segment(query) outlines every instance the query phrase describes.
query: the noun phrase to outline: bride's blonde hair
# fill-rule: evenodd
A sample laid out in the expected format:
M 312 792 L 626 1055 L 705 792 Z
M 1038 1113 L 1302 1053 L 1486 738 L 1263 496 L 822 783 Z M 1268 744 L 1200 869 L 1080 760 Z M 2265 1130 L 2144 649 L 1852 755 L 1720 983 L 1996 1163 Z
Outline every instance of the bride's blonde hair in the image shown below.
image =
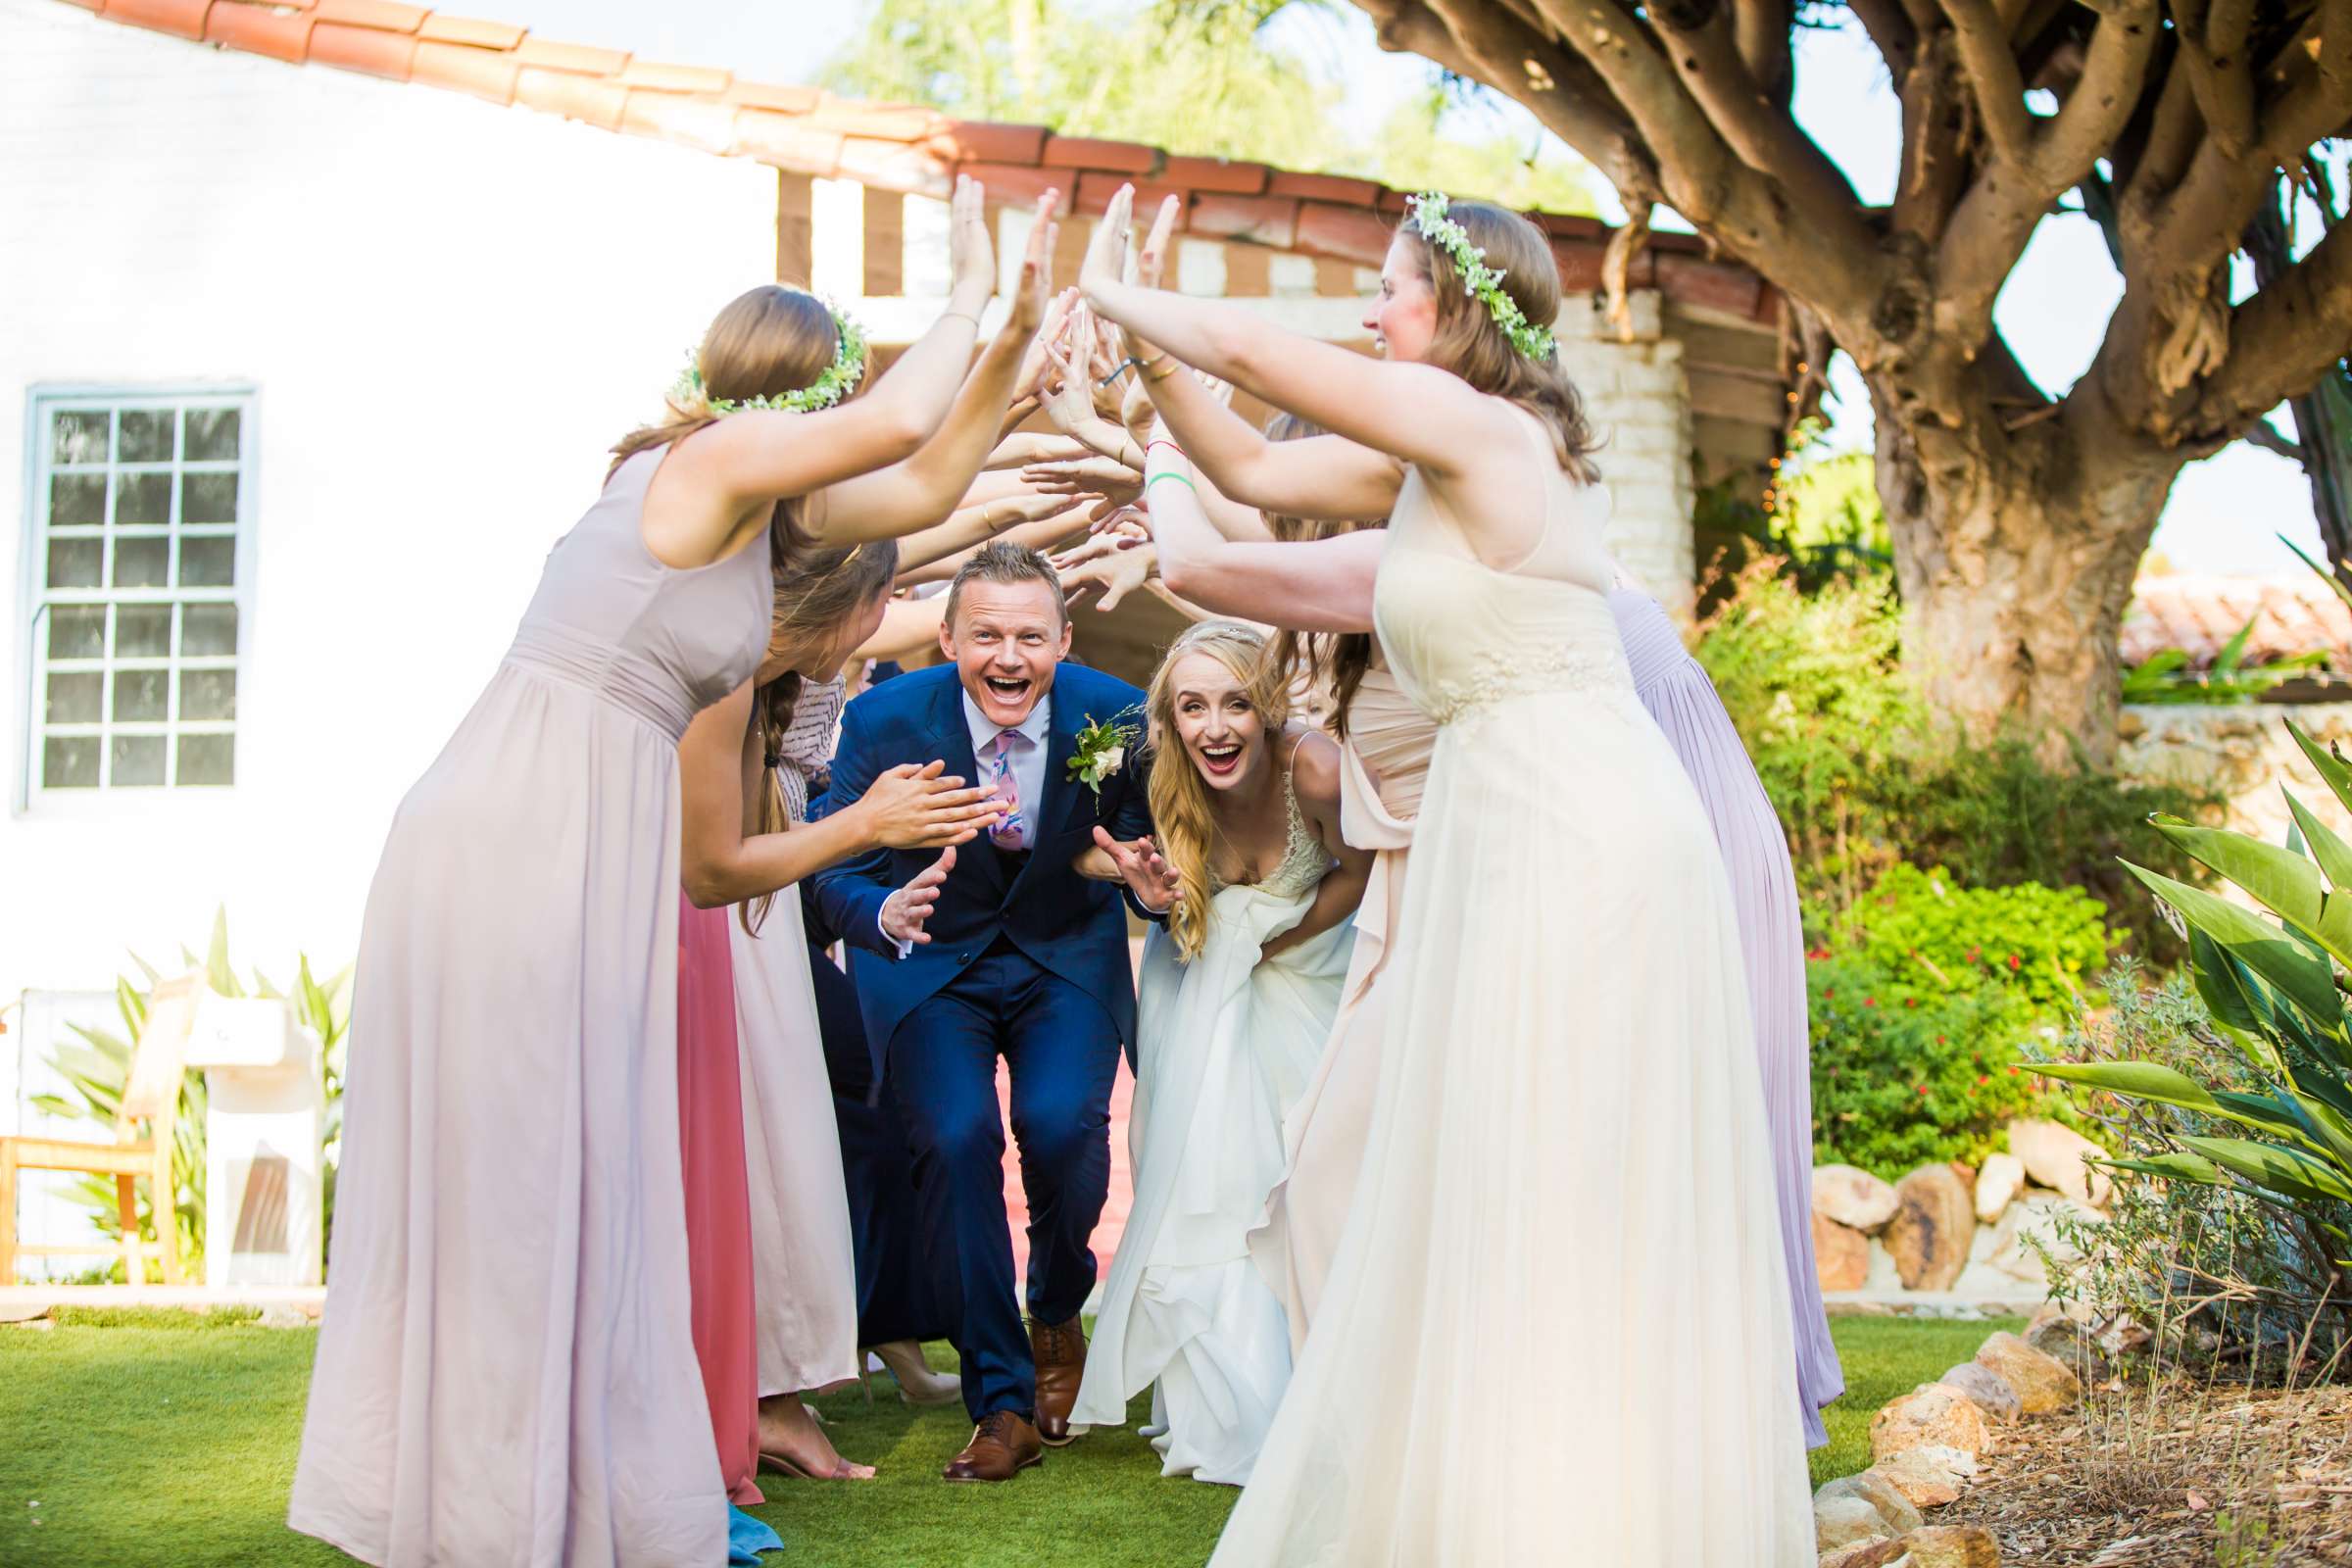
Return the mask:
M 1266 638 L 1257 629 L 1235 621 L 1207 620 L 1192 626 L 1169 645 L 1150 684 L 1145 705 L 1152 757 L 1148 798 L 1156 843 L 1178 880 L 1182 897 L 1166 922 L 1180 961 L 1191 962 L 1205 947 L 1212 891 L 1209 874 L 1209 845 L 1217 834 L 1215 797 L 1176 734 L 1174 666 L 1191 654 L 1207 654 L 1226 668 L 1249 695 L 1270 747 L 1289 719 L 1286 677 L 1266 657 Z

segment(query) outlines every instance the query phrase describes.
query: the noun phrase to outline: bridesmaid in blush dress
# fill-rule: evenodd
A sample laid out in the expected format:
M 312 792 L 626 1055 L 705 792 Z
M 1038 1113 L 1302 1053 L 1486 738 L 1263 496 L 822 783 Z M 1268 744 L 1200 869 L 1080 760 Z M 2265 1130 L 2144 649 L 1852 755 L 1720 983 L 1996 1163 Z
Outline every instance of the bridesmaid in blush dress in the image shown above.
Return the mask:
M 677 1069 L 678 742 L 695 713 L 753 675 L 770 621 L 770 549 L 794 530 L 797 498 L 907 458 L 945 416 L 970 359 L 974 320 L 995 282 L 981 191 L 966 182 L 955 201 L 956 309 L 900 359 L 871 394 L 834 409 L 752 411 L 721 419 L 708 397 L 744 401 L 846 384 L 858 368 L 839 323 L 813 295 L 767 285 L 728 305 L 704 338 L 694 406 L 625 441 L 601 497 L 555 548 L 500 669 L 396 814 L 368 899 L 361 946 L 332 1270 L 288 1513 L 289 1524 L 379 1568 L 457 1563 L 524 1568 L 695 1568 L 726 1559 L 730 1517 L 693 1351 Z

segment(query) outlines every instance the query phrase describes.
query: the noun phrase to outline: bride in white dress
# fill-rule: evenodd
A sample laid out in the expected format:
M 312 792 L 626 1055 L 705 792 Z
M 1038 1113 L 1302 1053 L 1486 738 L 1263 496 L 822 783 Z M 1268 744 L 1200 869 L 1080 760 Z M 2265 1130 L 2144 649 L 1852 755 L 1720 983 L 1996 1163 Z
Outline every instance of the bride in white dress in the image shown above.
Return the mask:
M 1388 1016 L 1359 1189 L 1284 1403 L 1212 1559 L 1212 1568 L 1441 1568 L 1567 1562 L 1641 1568 L 1809 1568 L 1815 1558 L 1777 1201 L 1731 888 L 1700 800 L 1636 695 L 1611 614 L 1589 429 L 1545 329 L 1561 309 L 1557 272 L 1540 230 L 1498 207 L 1423 198 L 1392 244 L 1368 319 L 1385 361 L 1280 332 L 1238 307 L 1129 286 L 1119 279 L 1131 198 L 1114 198 L 1081 282 L 1091 305 L 1127 330 L 1148 378 L 1188 363 L 1348 439 L 1276 446 L 1283 471 L 1239 500 L 1291 513 L 1353 509 L 1404 467 L 1375 589 L 1377 632 L 1400 686 L 1439 725 L 1387 977 Z M 1155 441 L 1147 484 L 1190 473 L 1186 455 Z
M 1339 749 L 1326 737 L 1286 726 L 1284 673 L 1268 664 L 1263 635 L 1237 622 L 1204 621 L 1169 647 L 1146 699 L 1153 756 L 1149 789 L 1157 844 L 1182 892 L 1167 924 L 1148 937 L 1140 983 L 1137 1085 L 1129 1127 L 1135 1197 L 1102 1297 L 1073 1423 L 1122 1425 L 1130 1397 L 1153 1384 L 1154 1442 L 1166 1474 L 1235 1485 L 1247 1481 L 1291 1373 L 1290 1337 L 1281 1303 L 1250 1261 L 1246 1238 L 1284 1169 L 1283 1120 L 1312 1074 L 1341 997 L 1370 858 L 1340 840 Z

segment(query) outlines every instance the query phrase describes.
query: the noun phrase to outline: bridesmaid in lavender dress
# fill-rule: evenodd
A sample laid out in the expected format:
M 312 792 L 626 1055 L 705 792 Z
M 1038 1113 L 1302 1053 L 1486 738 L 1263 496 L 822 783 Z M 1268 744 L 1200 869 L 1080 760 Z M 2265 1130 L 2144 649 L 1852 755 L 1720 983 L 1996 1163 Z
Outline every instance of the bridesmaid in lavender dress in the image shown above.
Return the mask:
M 768 633 L 771 537 L 795 524 L 793 499 L 907 458 L 944 416 L 970 359 L 976 318 L 995 281 L 980 189 L 967 181 L 956 193 L 954 306 L 869 396 L 821 412 L 685 416 L 626 440 L 601 498 L 556 546 L 507 657 L 451 742 L 399 807 L 368 900 L 363 937 L 330 1287 L 289 1511 L 289 1524 L 371 1564 L 698 1565 L 725 1560 L 730 1519 L 693 1351 L 684 1214 L 676 1039 L 679 857 L 678 741 L 695 713 L 752 676 Z M 698 369 L 711 395 L 747 401 L 847 382 L 845 334 L 813 296 L 769 285 L 729 305 L 704 339 Z

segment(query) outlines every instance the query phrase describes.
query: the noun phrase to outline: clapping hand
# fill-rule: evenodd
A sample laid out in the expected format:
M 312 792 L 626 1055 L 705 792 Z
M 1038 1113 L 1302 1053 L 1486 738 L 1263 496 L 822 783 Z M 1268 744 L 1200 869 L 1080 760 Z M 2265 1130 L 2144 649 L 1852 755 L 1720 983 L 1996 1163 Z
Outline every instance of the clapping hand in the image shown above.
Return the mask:
M 1054 302 L 1052 260 L 1058 229 L 1058 191 L 1050 187 L 1042 197 L 1026 244 L 1007 329 L 1019 334 L 1034 333 L 1052 320 Z
M 942 851 L 937 860 L 906 885 L 889 896 L 882 908 L 880 922 L 885 935 L 895 942 L 923 945 L 931 940 L 925 925 L 936 905 L 940 888 L 956 863 L 956 849 L 950 847 Z
M 1148 834 L 1126 844 L 1116 840 L 1100 824 L 1094 828 L 1095 845 L 1107 856 L 1129 891 L 1145 908 L 1158 915 L 1170 911 L 1181 898 L 1181 885 Z
M 985 190 L 979 181 L 959 174 L 952 196 L 949 243 L 953 297 L 977 307 L 994 295 L 997 281 L 995 256 L 985 212 Z
M 1156 555 L 1146 540 L 1130 540 L 1119 534 L 1103 534 L 1098 540 L 1120 540 L 1119 547 L 1086 556 L 1084 561 L 1072 562 L 1067 557 L 1055 559 L 1054 565 L 1064 589 L 1066 603 L 1074 607 L 1087 592 L 1099 591 L 1098 612 L 1110 612 L 1128 595 L 1150 581 L 1155 569 Z M 1091 541 L 1072 555 L 1094 550 L 1097 541 Z
M 1122 184 L 1110 201 L 1091 239 L 1082 264 L 1079 281 L 1082 290 L 1123 281 L 1127 268 L 1127 250 L 1132 222 L 1133 184 Z

